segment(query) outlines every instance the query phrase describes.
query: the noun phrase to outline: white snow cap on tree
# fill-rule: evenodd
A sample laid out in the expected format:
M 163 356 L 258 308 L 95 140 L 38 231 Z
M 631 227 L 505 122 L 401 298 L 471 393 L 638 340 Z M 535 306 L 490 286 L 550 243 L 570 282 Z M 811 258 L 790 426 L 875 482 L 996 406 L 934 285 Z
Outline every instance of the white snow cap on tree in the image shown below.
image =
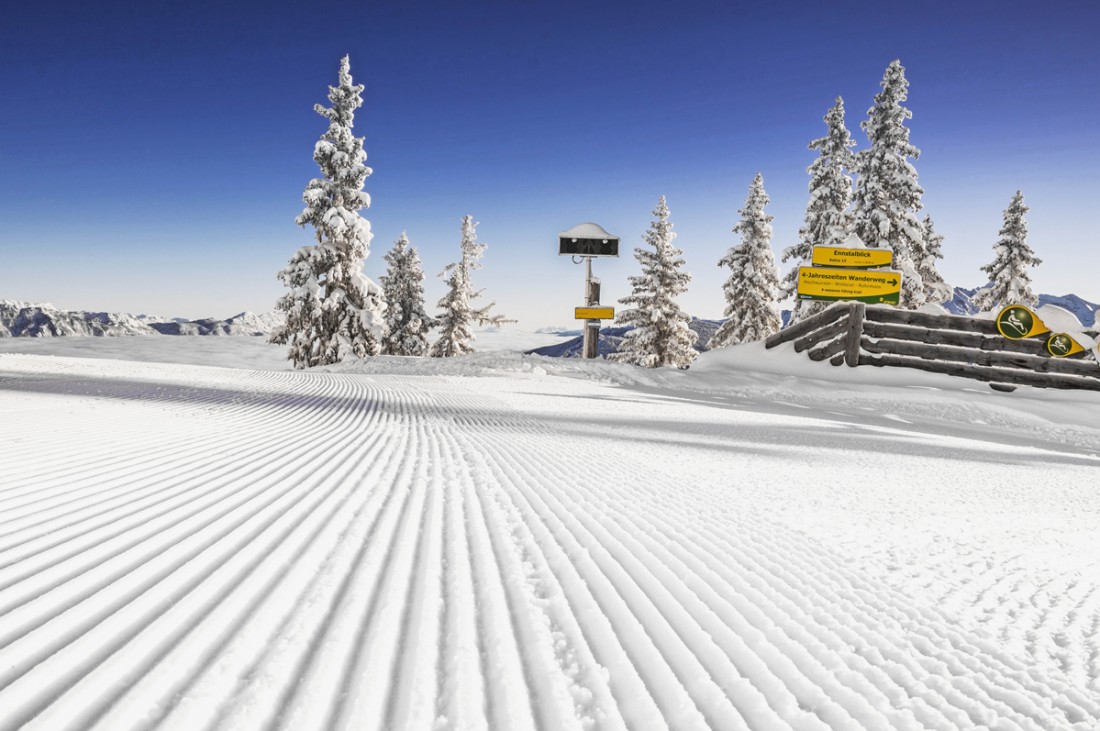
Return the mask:
M 385 316 L 386 332 L 382 340 L 382 353 L 387 355 L 418 356 L 426 355 L 428 348 L 427 334 L 433 321 L 425 312 L 423 281 L 425 277 L 416 248 L 410 246 L 407 234 L 403 232 L 390 250 L 384 257 L 388 264 L 387 274 L 379 278 L 387 305 Z
M 915 213 L 922 208 L 923 190 L 917 182 L 917 173 L 907 158 L 917 159 L 921 151 L 909 142 L 909 130 L 904 124 L 913 114 L 900 104 L 907 99 L 908 83 L 899 60 L 894 60 L 888 67 L 881 82 L 882 91 L 874 97 L 875 103 L 868 111 L 869 117 L 861 125 L 868 135 L 870 148 L 856 153 L 857 180 L 855 194 L 855 230 L 860 239 L 869 247 L 890 247 L 893 252 L 894 266 L 903 276 L 900 307 L 917 310 L 925 301 L 924 287 L 917 264 L 922 258 L 923 229 Z
M 924 287 L 926 302 L 933 304 L 942 304 L 952 299 L 954 292 L 952 286 L 946 283 L 938 271 L 935 260 L 944 258 L 941 251 L 943 236 L 935 231 L 933 221 L 927 213 L 922 222 L 923 238 L 922 257 L 918 263 L 918 268 Z
M 470 303 L 481 295 L 481 291 L 472 289 L 471 272 L 482 267 L 479 263 L 487 244 L 476 242 L 476 225 L 472 216 L 468 215 L 462 219 L 461 255 L 458 262 L 447 265 L 440 275 L 446 281 L 448 292 L 437 304 L 443 311 L 437 320 L 440 330 L 440 337 L 432 346 L 429 354 L 433 357 L 448 357 L 475 352 L 470 343 L 474 340 L 473 325 L 499 324 L 513 322 L 500 315 L 490 315 L 489 311 L 496 303 L 491 303 L 479 309 L 474 309 Z
M 1017 190 L 1004 213 L 1004 222 L 998 241 L 993 247 L 995 258 L 991 263 L 980 269 L 990 277 L 990 283 L 975 294 L 972 301 L 981 311 L 986 312 L 1013 304 L 1035 307 L 1039 301 L 1031 288 L 1029 269 L 1042 263 L 1027 242 L 1027 222 L 1024 217 L 1028 210 L 1021 192 Z
M 649 248 L 635 248 L 635 257 L 642 267 L 642 275 L 629 277 L 633 292 L 618 301 L 632 309 L 621 310 L 616 320 L 619 325 L 635 327 L 624 336 L 617 353 L 609 355 L 610 360 L 647 367 L 673 366 L 686 369 L 697 356 L 693 346 L 698 336 L 688 326 L 690 319 L 673 299 L 686 291 L 691 275 L 680 270 L 684 264 L 681 250 L 671 244 L 675 237 L 666 201 L 663 195 L 653 213 L 656 218 L 642 238 Z
M 329 87 L 330 108 L 315 104 L 315 111 L 329 120 L 329 129 L 316 144 L 313 158 L 320 168 L 323 177 L 312 179 L 302 194 L 306 207 L 296 219 L 298 226 L 313 225 L 317 244 L 300 248 L 277 276 L 291 290 L 278 300 L 276 308 L 286 313 L 286 324 L 272 332 L 271 342 L 290 345 L 288 357 L 297 369 L 340 362 L 350 354 L 361 357 L 378 354 L 384 326 L 382 314 L 386 305 L 380 288 L 363 274 L 363 260 L 368 256 L 371 237 L 370 223 L 357 212 L 370 205 L 370 196 L 361 189 L 371 170 L 363 164 L 367 158 L 360 139 L 352 135 L 355 109 L 361 106 L 363 86 L 353 84 L 347 55 L 341 60 L 338 86 Z
M 781 286 L 781 299 L 794 298 L 797 293 L 799 266 L 809 265 L 812 259 L 812 251 L 814 246 L 829 246 L 842 247 L 852 232 L 853 218 L 849 209 L 852 199 L 853 180 L 846 172 L 854 167 L 854 156 L 850 149 L 855 143 L 845 125 L 845 112 L 842 98 L 838 96 L 824 118 L 827 128 L 826 136 L 810 141 L 808 148 L 819 150 L 819 157 L 806 169 L 810 176 L 809 189 L 810 195 L 805 214 L 804 223 L 799 232 L 799 243 L 783 250 L 782 261 L 794 260 L 793 268 L 786 274 Z M 795 299 L 790 316 L 791 322 L 824 309 L 829 303 Z
M 707 348 L 713 349 L 743 342 L 762 340 L 780 329 L 781 319 L 777 302 L 779 287 L 778 272 L 771 246 L 773 216 L 766 214 L 764 210 L 770 200 L 764 189 L 762 175 L 758 172 L 750 185 L 745 207 L 739 211 L 741 219 L 732 230 L 741 234 L 742 243 L 730 249 L 717 265 L 730 267 L 731 273 L 724 286 L 726 304 L 725 321 L 711 338 Z

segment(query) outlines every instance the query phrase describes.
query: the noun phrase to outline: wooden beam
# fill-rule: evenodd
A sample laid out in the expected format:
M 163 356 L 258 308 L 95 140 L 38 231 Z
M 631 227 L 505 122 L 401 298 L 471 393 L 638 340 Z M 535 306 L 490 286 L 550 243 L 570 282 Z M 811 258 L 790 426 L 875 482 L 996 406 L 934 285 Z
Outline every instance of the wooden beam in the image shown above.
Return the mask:
M 905 340 L 985 350 L 992 350 L 1013 352 L 1039 356 L 1050 356 L 1045 347 L 1046 337 L 1016 340 L 1012 340 L 999 335 L 990 335 L 969 331 L 960 331 L 941 329 L 931 329 L 926 327 L 868 321 L 864 325 L 864 334 L 874 338 L 886 338 L 896 340 Z
M 948 315 L 939 315 L 884 306 L 872 306 L 867 308 L 866 319 L 875 322 L 911 325 L 929 328 L 983 333 L 993 335 L 999 335 L 996 324 L 993 320 L 980 319 L 971 317 Z
M 1018 368 L 1038 373 L 1060 373 L 1100 379 L 1100 365 L 1094 362 L 1062 359 L 999 351 L 988 351 L 900 340 L 874 340 L 865 336 L 861 341 L 861 346 L 867 353 L 886 354 L 990 366 Z
M 823 311 L 802 319 L 790 324 L 785 328 L 765 339 L 765 347 L 769 349 L 781 344 L 802 336 L 817 328 L 830 323 L 847 313 L 847 303 L 837 303 Z
M 852 368 L 859 365 L 860 344 L 865 313 L 867 308 L 863 302 L 851 302 L 848 320 L 849 328 L 846 336 L 845 353 L 845 363 Z
M 1086 378 L 1070 375 L 1046 373 L 1036 373 L 1030 370 L 984 366 L 971 364 L 953 363 L 894 355 L 860 355 L 859 365 L 905 367 L 949 375 L 972 378 L 983 381 L 1066 389 L 1079 389 L 1100 391 L 1100 378 Z
M 815 330 L 800 338 L 794 341 L 793 345 L 795 352 L 800 352 L 816 345 L 821 342 L 835 337 L 847 331 L 849 325 L 847 316 L 844 316 L 831 323 L 819 329 Z
M 807 354 L 812 361 L 820 361 L 844 351 L 846 344 L 846 338 L 842 337 L 834 340 L 820 347 L 810 350 Z

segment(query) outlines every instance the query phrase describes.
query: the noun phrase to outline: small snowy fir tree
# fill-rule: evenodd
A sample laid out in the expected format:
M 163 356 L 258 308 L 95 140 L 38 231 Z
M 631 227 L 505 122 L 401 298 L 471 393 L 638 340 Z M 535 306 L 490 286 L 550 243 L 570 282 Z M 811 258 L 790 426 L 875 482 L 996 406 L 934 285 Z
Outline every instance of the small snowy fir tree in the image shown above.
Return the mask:
M 909 309 L 918 309 L 925 302 L 924 287 L 916 264 L 923 258 L 922 244 L 923 232 L 916 214 L 922 207 L 923 190 L 917 182 L 917 173 L 907 158 L 918 159 L 921 151 L 909 142 L 909 130 L 904 123 L 913 116 L 911 112 L 900 104 L 907 99 L 908 83 L 899 60 L 894 60 L 888 67 L 881 82 L 882 91 L 874 97 L 875 103 L 868 111 L 869 118 L 860 125 L 868 135 L 870 148 L 856 153 L 856 167 L 859 174 L 855 192 L 855 231 L 862 242 L 871 248 L 888 247 L 893 250 L 894 266 L 903 276 L 900 306 Z
M 943 236 L 935 232 L 933 221 L 927 213 L 922 222 L 923 239 L 922 252 L 923 256 L 918 263 L 918 268 L 924 287 L 926 302 L 934 304 L 942 304 L 952 299 L 954 293 L 952 287 L 946 283 L 938 271 L 936 260 L 944 258 L 941 251 Z
M 1039 300 L 1032 290 L 1028 269 L 1042 264 L 1027 242 L 1027 223 L 1024 217 L 1029 209 L 1024 203 L 1022 193 L 1018 190 L 1011 200 L 1009 207 L 1004 212 L 1004 224 L 999 233 L 1000 237 L 994 246 L 995 258 L 990 264 L 980 268 L 990 277 L 990 283 L 975 294 L 972 301 L 982 312 L 988 312 L 1000 307 L 1015 304 L 1035 307 Z
M 819 151 L 819 157 L 806 169 L 810 176 L 809 189 L 810 195 L 805 214 L 804 223 L 799 232 L 799 243 L 783 250 L 782 261 L 794 260 L 793 267 L 784 278 L 781 290 L 781 298 L 794 298 L 797 293 L 799 267 L 811 263 L 813 246 L 843 246 L 852 230 L 852 215 L 849 209 L 852 199 L 853 180 L 845 171 L 853 169 L 854 157 L 850 149 L 855 143 L 845 125 L 845 113 L 842 97 L 837 97 L 834 105 L 824 116 L 828 134 L 809 143 L 809 149 Z M 790 322 L 822 310 L 829 304 L 817 301 L 795 299 L 791 311 Z
M 473 325 L 500 324 L 511 321 L 500 315 L 490 315 L 489 311 L 496 303 L 491 303 L 479 309 L 474 309 L 470 303 L 481 295 L 481 291 L 474 291 L 471 280 L 471 271 L 481 268 L 479 261 L 487 245 L 476 241 L 476 225 L 472 216 L 468 215 L 462 219 L 461 255 L 459 261 L 448 265 L 440 274 L 447 286 L 447 293 L 437 304 L 443 311 L 437 319 L 441 337 L 431 346 L 430 357 L 450 357 L 475 352 L 470 343 L 474 338 Z
M 740 210 L 741 219 L 732 230 L 741 234 L 742 243 L 731 248 L 717 265 L 730 267 L 731 273 L 724 287 L 726 301 L 725 320 L 709 341 L 708 348 L 713 349 L 743 342 L 761 340 L 780 330 L 781 320 L 776 300 L 779 288 L 778 273 L 771 245 L 773 216 L 763 212 L 770 199 L 764 190 L 762 175 L 758 172 L 750 185 L 745 207 Z
M 672 230 L 666 199 L 662 195 L 653 214 L 656 218 L 642 238 L 649 248 L 635 248 L 635 257 L 642 267 L 642 275 L 629 277 L 633 293 L 618 301 L 632 308 L 621 311 L 617 319 L 619 325 L 635 327 L 624 336 L 617 353 L 608 356 L 611 360 L 650 368 L 668 366 L 687 368 L 697 355 L 693 347 L 698 335 L 688 327 L 689 317 L 681 311 L 674 298 L 686 291 L 691 275 L 680 270 L 684 264 L 681 250 L 673 246 L 672 242 L 676 235 Z
M 412 356 L 425 356 L 429 346 L 427 335 L 433 321 L 425 312 L 423 281 L 425 277 L 416 248 L 410 246 L 407 234 L 403 232 L 390 250 L 384 257 L 388 264 L 387 274 L 379 278 L 387 305 L 385 316 L 386 332 L 382 340 L 382 354 Z
M 362 85 L 353 85 L 348 56 L 341 60 L 338 86 L 329 88 L 330 108 L 315 104 L 316 112 L 329 120 L 329 129 L 316 144 L 313 158 L 324 176 L 310 181 L 303 194 L 306 209 L 295 219 L 298 226 L 313 225 L 317 244 L 300 248 L 277 276 L 291 290 L 278 300 L 276 308 L 286 313 L 286 324 L 274 330 L 270 342 L 290 345 L 288 357 L 297 369 L 340 362 L 350 354 L 361 357 L 378 354 L 384 325 L 382 314 L 386 306 L 380 288 L 363 274 L 363 260 L 368 256 L 371 237 L 370 223 L 357 212 L 370 205 L 370 196 L 361 189 L 371 170 L 363 164 L 367 158 L 360 139 L 352 135 L 354 111 L 362 105 Z

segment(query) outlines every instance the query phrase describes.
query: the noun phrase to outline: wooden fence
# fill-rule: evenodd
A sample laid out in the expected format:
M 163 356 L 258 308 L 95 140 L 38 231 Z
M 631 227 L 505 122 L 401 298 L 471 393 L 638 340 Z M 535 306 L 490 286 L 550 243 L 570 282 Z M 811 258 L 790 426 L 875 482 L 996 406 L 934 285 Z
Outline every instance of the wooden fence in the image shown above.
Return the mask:
M 1054 358 L 1046 350 L 1046 335 L 1020 340 L 1007 339 L 999 333 L 993 320 L 901 310 L 883 306 L 869 306 L 859 302 L 836 303 L 824 311 L 800 320 L 766 339 L 767 349 L 791 341 L 796 352 L 805 352 L 814 361 L 828 360 L 832 365 L 906 367 L 987 381 L 996 388 L 998 384 L 1027 385 L 1041 387 L 1100 390 L 1100 364 L 1088 357 Z

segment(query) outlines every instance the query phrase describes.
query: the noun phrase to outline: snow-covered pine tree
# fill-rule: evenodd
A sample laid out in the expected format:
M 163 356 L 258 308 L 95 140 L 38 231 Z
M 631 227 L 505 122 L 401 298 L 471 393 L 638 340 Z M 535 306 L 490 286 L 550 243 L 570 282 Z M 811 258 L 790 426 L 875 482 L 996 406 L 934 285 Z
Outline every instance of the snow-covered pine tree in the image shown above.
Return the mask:
M 698 336 L 688 326 L 689 318 L 673 299 L 686 291 L 691 275 L 680 270 L 684 264 L 681 250 L 673 246 L 674 233 L 665 197 L 661 196 L 653 214 L 656 218 L 642 238 L 651 249 L 635 248 L 635 257 L 642 267 L 642 275 L 629 277 L 633 292 L 618 301 L 633 308 L 620 311 L 616 321 L 619 325 L 635 327 L 624 336 L 617 352 L 609 356 L 610 360 L 647 367 L 673 366 L 686 369 L 697 356 L 693 346 Z
M 296 219 L 298 226 L 313 225 L 317 244 L 300 248 L 277 276 L 291 290 L 278 300 L 276 308 L 286 313 L 286 324 L 272 332 L 272 343 L 291 345 L 287 356 L 297 369 L 340 362 L 351 353 L 360 357 L 378 354 L 384 325 L 382 314 L 386 305 L 380 288 L 363 274 L 363 260 L 368 256 L 371 237 L 370 223 L 357 212 L 370 205 L 370 196 L 361 189 L 371 170 L 363 164 L 367 158 L 360 139 L 352 135 L 354 111 L 362 105 L 362 85 L 353 84 L 347 55 L 341 60 L 338 86 L 329 87 L 330 108 L 315 104 L 315 111 L 329 120 L 329 129 L 316 144 L 313 159 L 319 166 L 323 177 L 311 180 L 302 194 L 306 207 Z
M 476 241 L 476 223 L 471 215 L 466 215 L 462 221 L 461 255 L 459 261 L 448 265 L 440 274 L 447 286 L 447 293 L 437 304 L 443 311 L 436 321 L 440 330 L 440 338 L 431 346 L 430 357 L 449 357 L 475 352 L 470 343 L 474 338 L 473 325 L 500 324 L 512 321 L 501 315 L 490 315 L 489 311 L 496 303 L 491 303 L 479 309 L 474 309 L 470 303 L 481 295 L 482 290 L 474 290 L 471 281 L 471 272 L 482 267 L 479 262 L 487 245 Z
M 745 207 L 739 211 L 742 219 L 733 227 L 733 233 L 741 233 L 742 243 L 731 248 L 717 265 L 730 267 L 731 273 L 724 287 L 726 301 L 725 320 L 712 337 L 707 347 L 713 349 L 743 342 L 761 340 L 781 329 L 781 319 L 776 299 L 779 288 L 778 272 L 771 246 L 773 216 L 766 214 L 764 210 L 769 200 L 763 186 L 762 175 L 758 172 L 750 185 Z
M 999 233 L 1000 237 L 993 247 L 995 258 L 990 264 L 980 268 L 990 277 L 990 283 L 975 294 L 972 300 L 980 311 L 987 312 L 999 307 L 1016 304 L 1034 307 L 1038 302 L 1037 296 L 1033 293 L 1028 268 L 1038 266 L 1041 262 L 1027 242 L 1027 222 L 1024 217 L 1030 208 L 1024 204 L 1023 194 L 1017 190 L 1004 214 L 1004 224 Z
M 868 136 L 870 148 L 856 153 L 857 180 L 854 199 L 855 209 L 855 233 L 864 244 L 872 248 L 887 247 L 893 250 L 894 266 L 903 276 L 900 306 L 909 309 L 919 308 L 925 302 L 924 287 L 916 264 L 923 258 L 921 225 L 916 214 L 922 207 L 923 190 L 918 183 L 916 171 L 907 158 L 918 159 L 921 151 L 909 142 L 909 130 L 904 123 L 913 116 L 911 112 L 900 104 L 907 99 L 908 83 L 899 60 L 894 60 L 889 65 L 881 82 L 882 91 L 874 97 L 875 103 L 868 111 L 869 118 L 860 124 Z
M 810 195 L 805 214 L 804 223 L 799 232 L 799 243 L 783 250 L 781 262 L 794 261 L 793 268 L 786 274 L 781 286 L 781 299 L 796 298 L 798 282 L 798 267 L 811 263 L 813 246 L 843 246 L 852 231 L 853 221 L 849 208 L 852 200 L 853 180 L 845 171 L 853 169 L 854 157 L 850 149 L 855 143 L 845 125 L 845 113 L 842 97 L 837 97 L 834 105 L 824 116 L 828 134 L 810 142 L 808 148 L 819 150 L 819 157 L 806 169 L 810 176 L 809 189 Z M 816 301 L 794 299 L 789 322 L 825 309 L 828 303 Z
M 918 269 L 923 283 L 926 301 L 933 304 L 941 304 L 952 299 L 953 295 L 953 288 L 946 283 L 938 271 L 936 260 L 944 258 L 941 251 L 943 236 L 935 231 L 932 217 L 926 214 L 922 223 L 923 240 L 922 249 L 922 257 L 918 263 Z
M 425 277 L 417 250 L 409 245 L 407 234 L 403 232 L 384 257 L 388 264 L 387 273 L 379 278 L 387 305 L 385 316 L 387 329 L 381 344 L 383 354 L 407 356 L 425 356 L 429 346 L 427 335 L 433 321 L 426 313 L 425 308 L 423 282 Z

